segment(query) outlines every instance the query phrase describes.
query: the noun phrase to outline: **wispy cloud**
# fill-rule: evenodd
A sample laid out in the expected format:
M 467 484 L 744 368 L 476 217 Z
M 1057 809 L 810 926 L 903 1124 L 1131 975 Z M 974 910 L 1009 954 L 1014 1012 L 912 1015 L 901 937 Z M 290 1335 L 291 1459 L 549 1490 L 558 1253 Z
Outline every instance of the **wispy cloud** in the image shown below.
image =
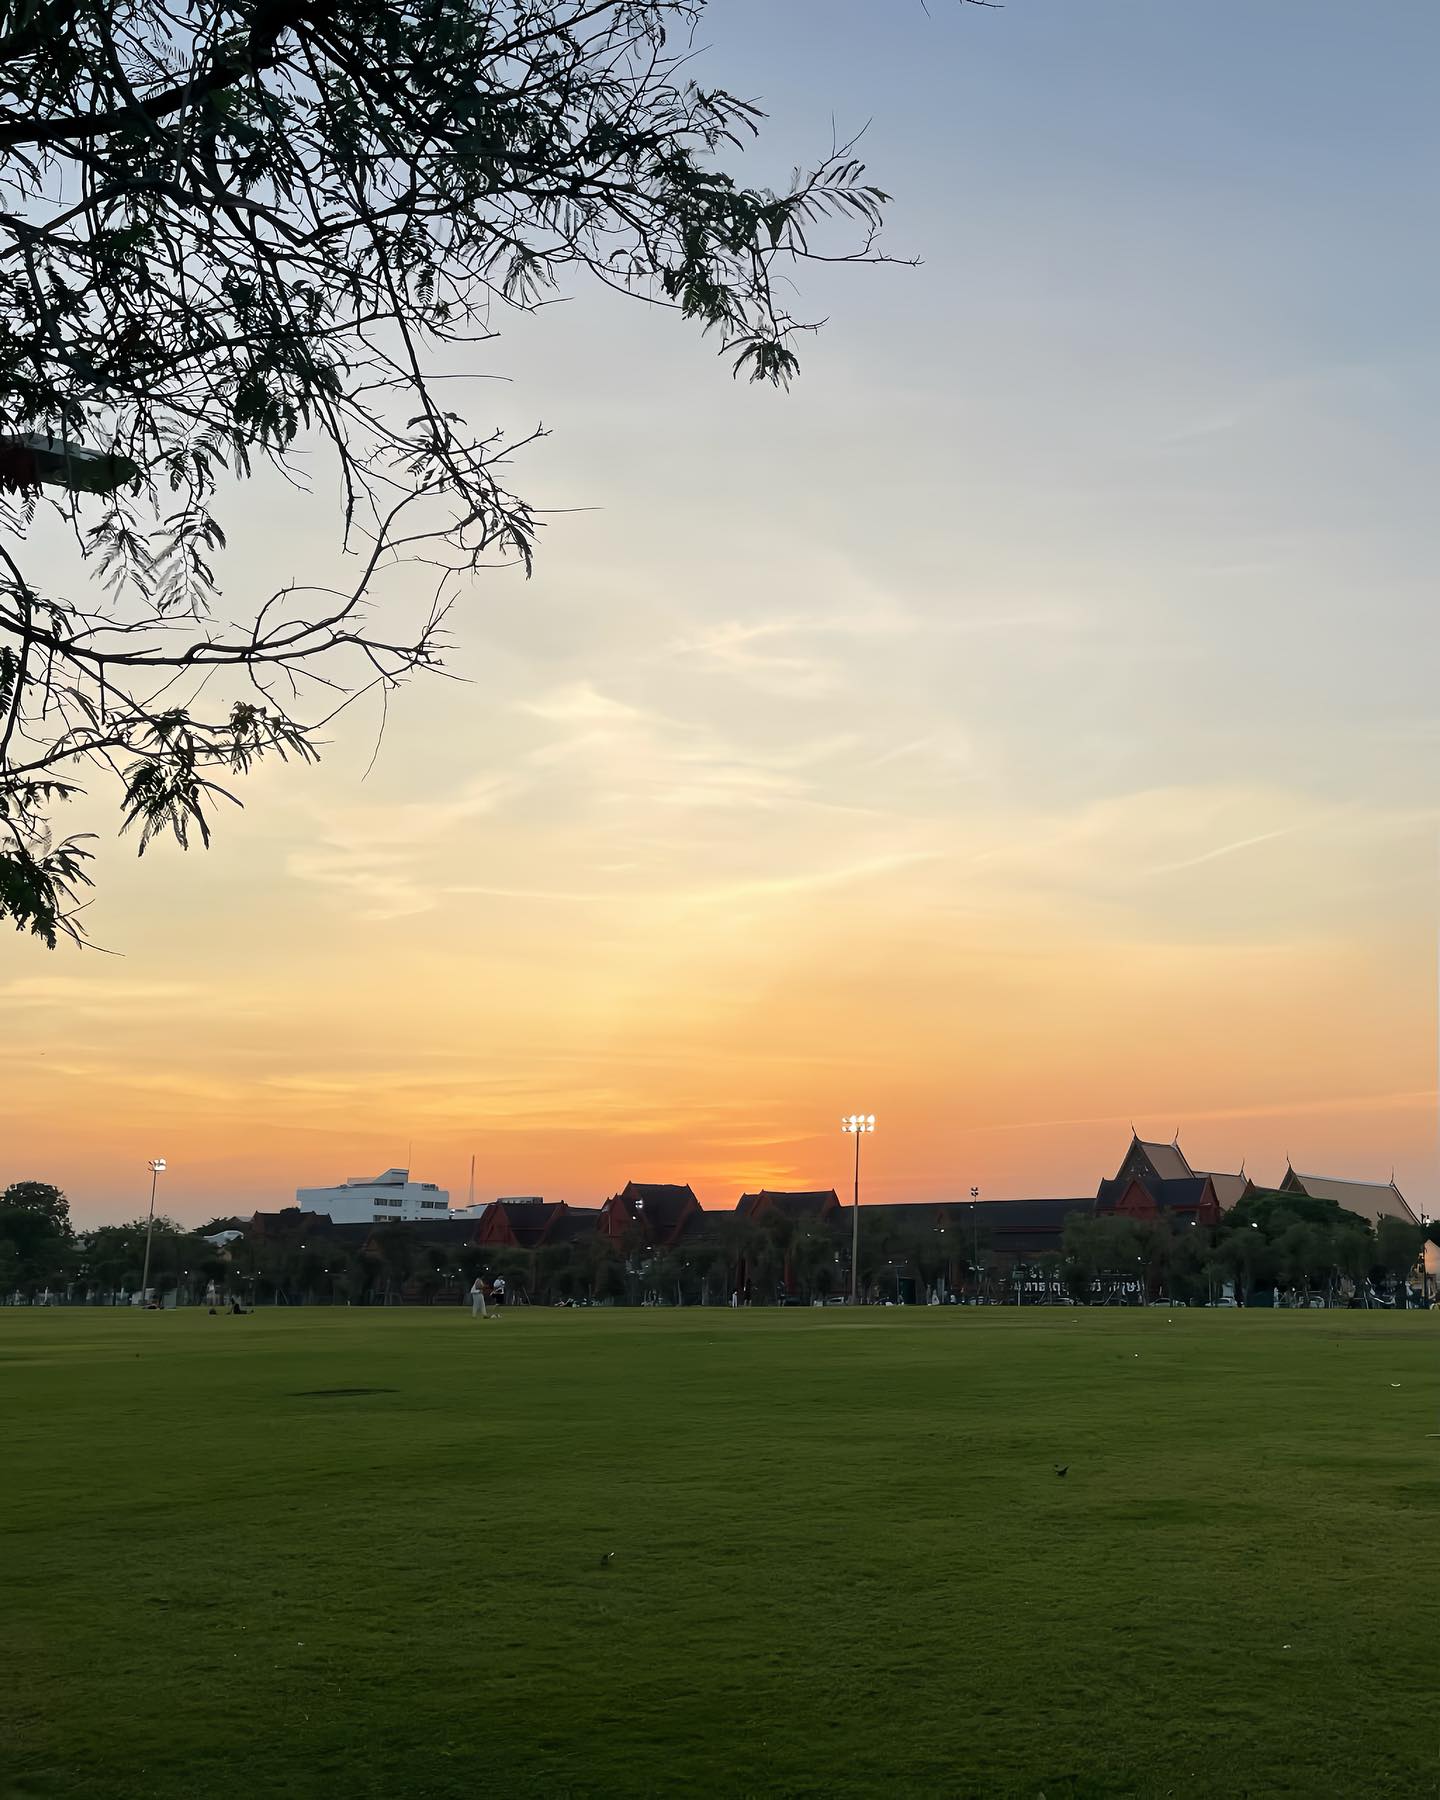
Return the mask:
M 715 906 L 732 905 L 739 902 L 790 897 L 853 886 L 882 877 L 919 864 L 938 860 L 937 853 L 924 851 L 901 851 L 869 857 L 856 861 L 727 883 L 674 896 L 683 904 Z
M 659 716 L 645 709 L 631 705 L 604 692 L 590 680 L 578 680 L 549 690 L 533 698 L 516 702 L 516 710 L 553 723 L 609 727 L 627 727 L 657 721 Z
M 289 853 L 286 869 L 292 879 L 336 890 L 356 902 L 356 916 L 378 922 L 420 914 L 433 908 L 440 883 L 430 862 L 435 851 L 442 849 L 450 856 L 476 822 L 489 819 L 524 791 L 524 781 L 515 772 L 477 774 L 449 795 L 393 805 L 353 806 L 320 821 L 315 842 Z
M 1150 869 L 1150 874 L 1166 874 L 1186 871 L 1292 835 L 1302 828 L 1298 825 L 1281 827 L 1224 843 L 1183 859 L 1157 864 Z
M 190 1002 L 200 998 L 204 991 L 197 983 L 138 979 L 108 974 L 92 976 L 25 976 L 0 985 L 0 1002 L 14 1007 L 51 1007 L 73 1011 L 90 1009 L 119 1010 L 161 1007 Z
M 844 684 L 834 657 L 792 646 L 797 633 L 812 635 L 811 628 L 793 621 L 730 622 L 673 644 L 669 653 L 679 661 L 706 667 L 742 681 L 755 690 L 790 700 L 811 699 L 835 694 Z

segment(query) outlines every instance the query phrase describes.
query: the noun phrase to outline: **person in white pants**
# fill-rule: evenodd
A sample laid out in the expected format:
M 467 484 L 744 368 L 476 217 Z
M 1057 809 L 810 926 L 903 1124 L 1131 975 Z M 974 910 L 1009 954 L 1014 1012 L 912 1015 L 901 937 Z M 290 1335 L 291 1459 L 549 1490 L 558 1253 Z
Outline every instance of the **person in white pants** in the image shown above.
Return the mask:
M 473 1317 L 481 1318 L 488 1317 L 487 1311 L 483 1278 L 477 1275 L 470 1290 L 470 1294 Z

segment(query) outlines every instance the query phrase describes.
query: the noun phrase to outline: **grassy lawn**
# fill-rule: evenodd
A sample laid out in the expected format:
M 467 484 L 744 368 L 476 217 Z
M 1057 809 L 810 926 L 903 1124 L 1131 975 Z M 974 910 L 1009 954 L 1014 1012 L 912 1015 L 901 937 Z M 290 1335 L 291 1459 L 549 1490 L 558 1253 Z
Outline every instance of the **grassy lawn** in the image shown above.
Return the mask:
M 1440 1791 L 1440 1564 L 1440 1315 L 1096 1311 L 512 1312 L 490 1325 L 449 1310 L 311 1310 L 228 1315 L 0 1311 L 0 1606 L 4 1651 L 0 1793 L 8 1795 L 730 1795 L 1435 1794 Z

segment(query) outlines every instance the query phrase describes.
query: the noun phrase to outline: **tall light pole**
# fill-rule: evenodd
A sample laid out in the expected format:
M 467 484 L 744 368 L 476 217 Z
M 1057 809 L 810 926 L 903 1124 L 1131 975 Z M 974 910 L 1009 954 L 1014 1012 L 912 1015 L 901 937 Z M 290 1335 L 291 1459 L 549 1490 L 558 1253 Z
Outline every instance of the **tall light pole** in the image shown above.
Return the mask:
M 971 1185 L 970 1192 L 973 1246 L 973 1270 L 977 1302 L 979 1298 L 980 1272 L 978 1257 L 978 1221 L 976 1208 L 980 1192 L 979 1186 Z
M 842 1132 L 853 1134 L 855 1138 L 854 1191 L 852 1213 L 852 1263 L 851 1304 L 858 1304 L 858 1254 L 860 1141 L 863 1134 L 875 1131 L 875 1115 L 852 1114 L 842 1119 Z
M 142 1275 L 141 1298 L 142 1310 L 146 1304 L 151 1250 L 151 1241 L 158 1174 L 166 1170 L 166 1162 L 164 1158 L 150 1159 L 148 1166 L 152 1175 L 152 1180 L 145 1246 L 144 1266 Z

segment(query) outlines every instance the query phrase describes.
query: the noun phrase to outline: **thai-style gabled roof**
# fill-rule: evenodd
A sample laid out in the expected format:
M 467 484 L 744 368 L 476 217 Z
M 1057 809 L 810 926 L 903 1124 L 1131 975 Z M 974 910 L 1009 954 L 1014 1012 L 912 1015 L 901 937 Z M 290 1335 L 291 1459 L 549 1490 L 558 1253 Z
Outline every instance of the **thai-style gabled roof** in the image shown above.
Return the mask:
M 597 1230 L 601 1216 L 600 1208 L 577 1208 L 562 1202 L 543 1240 L 547 1246 L 571 1242 Z
M 646 1183 L 630 1181 L 623 1190 L 605 1203 L 602 1214 L 618 1207 L 634 1222 L 642 1226 L 649 1243 L 668 1244 L 679 1234 L 688 1216 L 698 1208 L 699 1202 L 689 1184 Z
M 742 1194 L 735 1209 L 736 1214 L 742 1217 L 772 1209 L 794 1218 L 817 1218 L 839 1205 L 838 1196 L 834 1189 L 809 1191 L 780 1191 L 763 1189 L 756 1193 Z
M 1207 1185 L 1212 1179 L 1208 1174 L 1193 1173 L 1184 1177 L 1145 1181 L 1134 1178 L 1111 1178 L 1101 1182 L 1095 1204 L 1100 1210 L 1111 1210 L 1118 1206 L 1132 1186 L 1138 1184 L 1160 1210 L 1193 1210 L 1199 1207 L 1206 1197 Z
M 1228 1211 L 1236 1204 L 1245 1192 L 1249 1184 L 1247 1176 L 1242 1172 L 1235 1174 L 1211 1171 L 1207 1172 L 1213 1185 L 1217 1201 L 1222 1211 Z
M 464 1219 L 448 1219 L 388 1222 L 414 1234 L 417 1242 L 447 1248 L 463 1248 L 477 1243 L 481 1220 L 479 1215 Z M 385 1222 L 359 1227 L 367 1232 L 384 1229 Z
M 1163 1209 L 1186 1211 L 1198 1208 L 1206 1198 L 1207 1188 L 1211 1178 L 1207 1175 L 1195 1173 L 1187 1177 L 1163 1180 L 1152 1190 L 1159 1206 Z
M 331 1223 L 324 1235 L 325 1241 L 338 1244 L 343 1247 L 362 1248 L 375 1229 L 374 1223 L 356 1222 Z
M 329 1214 L 305 1211 L 295 1205 L 273 1212 L 255 1211 L 248 1223 L 247 1229 L 252 1236 L 269 1237 L 302 1233 L 327 1234 L 336 1228 Z
M 1180 1149 L 1178 1142 L 1162 1143 L 1140 1140 L 1137 1135 L 1133 1140 L 1133 1145 L 1143 1151 L 1161 1180 L 1186 1178 L 1195 1174 Z
M 639 1182 L 632 1181 L 627 1182 L 619 1197 L 634 1202 L 643 1200 L 648 1205 L 659 1202 L 683 1200 L 690 1203 L 698 1203 L 692 1189 L 689 1184 L 671 1184 Z
M 1281 1190 L 1300 1191 L 1313 1198 L 1331 1200 L 1344 1209 L 1376 1221 L 1384 1217 L 1394 1217 L 1411 1224 L 1419 1224 L 1418 1217 L 1394 1182 L 1377 1183 L 1303 1174 L 1289 1165 L 1281 1184 Z
M 514 1243 L 521 1248 L 531 1249 L 548 1240 L 548 1234 L 557 1217 L 565 1210 L 565 1202 L 506 1201 L 498 1200 L 491 1204 L 505 1220 Z

